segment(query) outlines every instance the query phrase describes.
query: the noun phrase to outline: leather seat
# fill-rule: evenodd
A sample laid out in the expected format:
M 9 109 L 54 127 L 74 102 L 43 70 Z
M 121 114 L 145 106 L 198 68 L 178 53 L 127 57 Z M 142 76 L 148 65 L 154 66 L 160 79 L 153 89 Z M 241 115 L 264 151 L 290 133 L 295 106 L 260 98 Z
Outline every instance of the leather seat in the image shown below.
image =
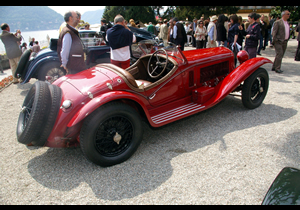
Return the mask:
M 133 87 L 138 88 L 139 88 L 139 86 L 142 82 L 144 83 L 144 87 L 148 86 L 148 85 L 152 84 L 152 83 L 145 80 L 135 80 L 135 78 L 127 71 L 119 67 L 112 64 L 106 63 L 102 64 L 99 64 L 96 66 L 100 67 L 104 67 L 109 68 L 114 71 L 122 75 L 120 75 L 120 76 L 126 79 Z M 139 81 L 139 85 L 138 85 L 136 81 Z

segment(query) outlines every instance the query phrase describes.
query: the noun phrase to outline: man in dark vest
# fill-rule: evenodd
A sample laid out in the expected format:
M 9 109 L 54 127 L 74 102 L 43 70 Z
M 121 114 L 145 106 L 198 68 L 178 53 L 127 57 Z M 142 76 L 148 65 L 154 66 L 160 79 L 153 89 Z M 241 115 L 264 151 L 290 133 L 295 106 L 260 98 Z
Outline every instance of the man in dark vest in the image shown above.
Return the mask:
M 66 70 L 67 74 L 75 74 L 85 69 L 86 69 L 86 67 L 84 59 L 84 55 L 83 46 L 78 32 L 75 28 L 79 22 L 80 20 L 76 12 L 72 11 L 65 13 L 64 20 L 67 22 L 66 27 L 63 28 L 59 36 L 59 39 L 57 45 L 57 52 L 59 57 L 62 64 L 61 67 L 62 67 Z
M 174 26 L 173 31 L 173 37 L 175 41 L 176 46 L 177 45 L 180 45 L 180 48 L 183 52 L 184 48 L 184 45 L 187 41 L 187 37 L 186 32 L 182 23 L 179 23 L 178 18 L 174 17 L 176 18 L 173 18 L 173 22 Z

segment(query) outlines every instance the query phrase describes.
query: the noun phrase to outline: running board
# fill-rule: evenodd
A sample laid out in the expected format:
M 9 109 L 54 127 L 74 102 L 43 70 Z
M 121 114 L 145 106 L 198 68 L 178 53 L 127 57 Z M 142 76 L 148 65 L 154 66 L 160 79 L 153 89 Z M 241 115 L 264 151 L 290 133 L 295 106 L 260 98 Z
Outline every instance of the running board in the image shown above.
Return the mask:
M 151 118 L 154 124 L 159 124 L 167 122 L 168 123 L 184 117 L 191 115 L 191 113 L 195 112 L 195 113 L 199 110 L 204 108 L 205 106 L 195 103 L 190 103 L 185 105 L 184 105 L 171 110 L 154 116 L 152 117 Z

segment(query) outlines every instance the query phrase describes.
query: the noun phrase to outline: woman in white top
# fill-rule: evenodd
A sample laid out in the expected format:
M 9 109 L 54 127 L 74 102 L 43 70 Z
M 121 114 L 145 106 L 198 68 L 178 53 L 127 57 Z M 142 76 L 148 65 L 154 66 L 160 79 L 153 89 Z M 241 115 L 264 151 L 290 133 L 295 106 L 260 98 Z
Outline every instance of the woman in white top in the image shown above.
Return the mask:
M 196 49 L 199 49 L 204 48 L 205 38 L 205 37 L 207 34 L 206 27 L 204 26 L 204 22 L 201 20 L 199 20 L 196 28 L 195 35 L 194 35 L 196 39 Z

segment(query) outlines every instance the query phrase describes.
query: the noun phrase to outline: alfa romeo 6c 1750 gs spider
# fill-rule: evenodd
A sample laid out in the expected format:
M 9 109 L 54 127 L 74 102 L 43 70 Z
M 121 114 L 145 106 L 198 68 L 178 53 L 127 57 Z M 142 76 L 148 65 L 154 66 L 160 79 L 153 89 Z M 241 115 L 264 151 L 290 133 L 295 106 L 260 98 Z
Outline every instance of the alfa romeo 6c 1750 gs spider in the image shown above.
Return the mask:
M 147 41 L 139 42 L 139 48 L 144 54 L 133 65 L 126 69 L 122 69 L 110 63 L 99 64 L 74 75 L 68 75 L 61 77 L 51 84 L 43 81 L 38 81 L 32 86 L 24 100 L 17 124 L 17 138 L 19 142 L 29 146 L 68 147 L 80 145 L 82 152 L 87 159 L 101 166 L 109 166 L 123 162 L 132 156 L 141 142 L 143 132 L 141 120 L 145 121 L 153 127 L 159 127 L 210 108 L 218 103 L 232 92 L 241 92 L 242 103 L 246 108 L 253 109 L 261 105 L 268 91 L 269 79 L 268 72 L 260 66 L 272 61 L 262 57 L 249 59 L 247 52 L 241 50 L 237 56 L 240 64 L 236 69 L 234 63 L 234 55 L 228 48 L 221 47 L 186 51 L 182 51 L 173 44 L 155 51 Z

